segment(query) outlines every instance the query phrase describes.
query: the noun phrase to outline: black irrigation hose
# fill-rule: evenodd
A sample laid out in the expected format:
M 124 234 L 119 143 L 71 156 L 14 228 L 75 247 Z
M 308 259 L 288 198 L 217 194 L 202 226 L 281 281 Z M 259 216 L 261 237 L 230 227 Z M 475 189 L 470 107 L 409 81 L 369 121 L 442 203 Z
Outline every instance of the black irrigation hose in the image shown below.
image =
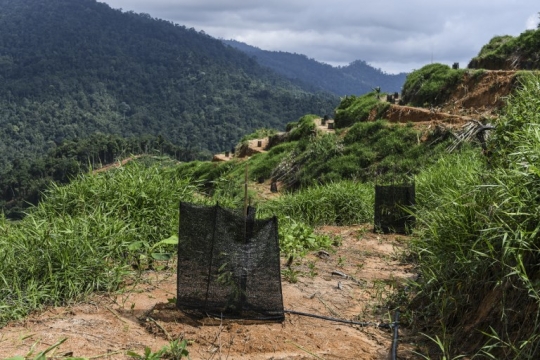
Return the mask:
M 370 322 L 360 322 L 349 320 L 345 320 L 337 318 L 328 317 L 314 314 L 300 312 L 292 310 L 284 310 L 285 313 L 293 314 L 303 316 L 311 317 L 326 320 L 343 323 L 354 325 L 357 325 L 362 327 L 373 326 L 380 328 L 391 328 L 394 324 L 390 324 Z
M 399 310 L 396 310 L 394 318 L 393 326 L 393 330 L 394 332 L 392 345 L 391 350 L 391 360 L 396 360 L 397 358 L 398 335 L 399 319 Z

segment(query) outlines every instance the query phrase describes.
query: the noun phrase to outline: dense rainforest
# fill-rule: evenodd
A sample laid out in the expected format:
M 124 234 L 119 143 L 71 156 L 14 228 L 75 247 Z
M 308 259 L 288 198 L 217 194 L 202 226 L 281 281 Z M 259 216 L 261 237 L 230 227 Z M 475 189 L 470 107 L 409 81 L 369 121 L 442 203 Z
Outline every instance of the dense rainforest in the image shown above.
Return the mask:
M 0 168 L 6 169 L 15 156 L 30 158 L 52 149 L 63 141 L 86 137 L 95 132 L 125 136 L 136 136 L 144 134 L 161 135 L 176 145 L 191 149 L 216 151 L 229 147 L 244 134 L 263 126 L 278 128 L 308 112 L 330 113 L 340 100 L 336 96 L 326 93 L 310 93 L 258 64 L 246 55 L 201 32 L 142 14 L 112 9 L 107 5 L 93 0 L 0 0 Z
M 319 62 L 304 55 L 279 51 L 268 51 L 233 40 L 223 40 L 224 43 L 240 50 L 253 57 L 258 63 L 271 69 L 300 84 L 308 84 L 315 89 L 327 91 L 340 96 L 355 95 L 361 95 L 369 92 L 378 87 L 385 92 L 400 92 L 406 77 L 407 73 L 393 74 L 388 74 L 371 66 L 364 61 L 358 59 L 346 66 L 336 67 Z
M 230 148 L 245 134 L 262 127 L 284 128 L 285 124 L 307 113 L 331 114 L 339 101 L 338 97 L 327 92 L 310 92 L 311 86 L 302 87 L 261 66 L 248 56 L 201 32 L 143 14 L 119 11 L 94 0 L 0 0 L 0 144 L 0 206 L 6 210 L 5 204 L 19 215 L 22 203 L 37 201 L 40 190 L 51 180 L 64 182 L 78 172 L 88 168 L 88 162 L 108 163 L 117 156 L 136 153 L 138 149 L 167 154 L 184 161 L 207 157 L 213 152 Z M 95 156 L 111 145 L 114 150 L 107 156 Z M 75 152 L 71 151 L 73 144 L 80 148 Z
M 83 139 L 66 140 L 43 156 L 29 159 L 17 158 L 12 161 L 10 171 L 4 172 L 0 178 L 0 207 L 7 218 L 18 219 L 24 217 L 27 208 L 38 203 L 41 199 L 43 191 L 49 187 L 51 183 L 62 184 L 68 183 L 82 173 L 92 170 L 99 170 L 103 165 L 112 163 L 119 159 L 125 159 L 135 154 L 143 154 L 157 156 L 167 156 L 173 159 L 186 161 L 206 158 L 204 154 L 196 151 L 183 148 L 175 145 L 160 136 L 143 135 L 138 137 L 125 138 L 118 135 L 108 135 L 100 133 L 95 133 Z

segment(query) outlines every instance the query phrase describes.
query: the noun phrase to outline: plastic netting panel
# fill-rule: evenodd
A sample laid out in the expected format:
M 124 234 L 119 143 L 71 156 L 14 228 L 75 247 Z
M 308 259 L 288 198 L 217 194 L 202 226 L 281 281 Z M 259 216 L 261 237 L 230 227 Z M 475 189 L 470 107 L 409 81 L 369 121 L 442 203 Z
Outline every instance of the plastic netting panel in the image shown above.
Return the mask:
M 252 211 L 247 220 L 241 213 L 222 208 L 218 206 L 210 207 L 180 203 L 180 214 L 178 256 L 177 307 L 183 310 L 194 311 L 219 317 L 282 321 L 284 317 L 281 284 L 277 219 L 255 220 Z
M 415 184 L 411 185 L 394 185 L 384 186 L 376 185 L 375 190 L 375 200 L 374 217 L 375 231 L 380 231 L 384 233 L 397 233 L 406 234 L 412 228 L 415 218 L 405 211 L 406 208 L 415 204 Z

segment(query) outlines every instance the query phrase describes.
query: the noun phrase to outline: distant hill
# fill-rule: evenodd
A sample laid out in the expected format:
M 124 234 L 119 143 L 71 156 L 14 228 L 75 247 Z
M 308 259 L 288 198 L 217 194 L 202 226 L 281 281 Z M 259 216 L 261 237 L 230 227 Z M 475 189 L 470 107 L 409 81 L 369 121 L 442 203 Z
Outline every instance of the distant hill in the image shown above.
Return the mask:
M 493 37 L 488 44 L 484 45 L 477 56 L 471 60 L 468 66 L 470 68 L 479 69 L 502 70 L 536 70 L 540 69 L 540 28 L 533 30 L 528 30 L 515 37 L 509 35 Z
M 203 33 L 143 14 L 116 10 L 94 0 L 0 0 L 0 175 L 11 168 L 13 158 L 32 158 L 53 149 L 64 141 L 86 137 L 97 132 L 122 136 L 159 135 L 177 146 L 209 153 L 228 148 L 244 135 L 260 127 L 283 128 L 285 124 L 307 113 L 330 114 L 340 100 L 329 93 L 310 93 L 288 80 L 261 66 L 248 56 Z
M 357 60 L 344 67 L 335 67 L 319 62 L 304 55 L 278 51 L 268 51 L 233 40 L 221 40 L 226 44 L 250 55 L 260 64 L 267 67 L 288 78 L 306 86 L 321 90 L 328 91 L 340 96 L 366 94 L 376 87 L 381 87 L 382 92 L 400 92 L 407 74 L 403 73 L 394 75 L 385 73 L 369 65 L 365 61 Z

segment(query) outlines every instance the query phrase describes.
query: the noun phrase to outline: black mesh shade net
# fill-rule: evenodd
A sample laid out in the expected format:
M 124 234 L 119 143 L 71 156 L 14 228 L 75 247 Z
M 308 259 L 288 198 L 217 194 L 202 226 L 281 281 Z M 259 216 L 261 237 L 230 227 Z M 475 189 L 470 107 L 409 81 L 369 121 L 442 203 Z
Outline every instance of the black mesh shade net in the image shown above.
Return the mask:
M 283 321 L 284 315 L 281 282 L 277 218 L 265 219 L 255 219 L 255 209 L 249 206 L 246 217 L 242 212 L 215 206 L 203 206 L 180 202 L 180 213 L 178 255 L 177 300 L 177 308 L 194 315 L 207 315 L 225 318 L 235 318 L 239 319 Z

